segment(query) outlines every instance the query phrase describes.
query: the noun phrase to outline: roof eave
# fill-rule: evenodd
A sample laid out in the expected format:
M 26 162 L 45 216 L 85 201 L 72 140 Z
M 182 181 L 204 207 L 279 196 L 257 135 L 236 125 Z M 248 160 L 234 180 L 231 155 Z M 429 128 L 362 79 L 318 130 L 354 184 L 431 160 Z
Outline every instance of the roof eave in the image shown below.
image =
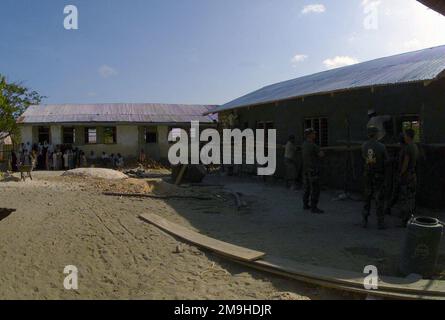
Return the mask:
M 214 110 L 211 114 L 216 114 L 228 111 L 231 111 L 248 108 L 257 107 L 269 104 L 276 103 L 298 99 L 303 99 L 316 96 L 330 95 L 335 94 L 368 89 L 374 88 L 395 86 L 411 84 L 422 83 L 426 81 L 434 81 L 442 77 L 445 77 L 445 69 L 440 75 L 433 79 L 427 79 L 415 81 L 411 81 L 398 83 L 394 84 L 381 84 L 368 86 L 364 86 L 352 88 L 326 91 L 310 94 L 297 96 L 293 96 L 288 98 L 266 101 L 253 104 L 243 105 L 233 107 L 221 110 Z

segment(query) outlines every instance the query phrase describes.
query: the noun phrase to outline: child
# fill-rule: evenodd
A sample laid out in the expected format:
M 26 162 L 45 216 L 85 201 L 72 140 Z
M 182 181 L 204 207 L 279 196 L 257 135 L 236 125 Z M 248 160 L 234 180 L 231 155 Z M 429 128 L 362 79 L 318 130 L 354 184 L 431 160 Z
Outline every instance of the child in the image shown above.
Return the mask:
M 63 166 L 65 170 L 68 170 L 69 168 L 69 158 L 68 151 L 65 151 L 64 155 L 63 153 Z
M 86 168 L 87 166 L 87 160 L 86 155 L 82 150 L 80 157 L 80 165 L 82 168 Z
M 119 153 L 118 153 L 116 161 L 116 166 L 118 170 L 122 170 L 124 166 L 124 160 L 121 154 Z

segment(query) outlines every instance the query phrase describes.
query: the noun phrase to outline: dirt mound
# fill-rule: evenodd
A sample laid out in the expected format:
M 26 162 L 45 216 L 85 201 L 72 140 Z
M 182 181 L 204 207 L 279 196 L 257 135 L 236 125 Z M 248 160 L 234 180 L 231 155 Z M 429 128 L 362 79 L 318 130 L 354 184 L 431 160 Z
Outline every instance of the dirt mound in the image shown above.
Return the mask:
M 102 183 L 98 182 L 96 187 L 106 192 L 125 193 L 131 193 L 154 194 L 163 195 L 176 194 L 181 191 L 177 186 L 170 184 L 166 182 L 161 179 L 137 179 L 129 178 L 123 182 L 115 183 Z
M 80 168 L 78 169 L 70 170 L 64 173 L 63 176 L 85 177 L 90 178 L 96 178 L 110 180 L 121 180 L 126 179 L 129 177 L 128 176 L 118 171 L 109 169 L 95 168 Z

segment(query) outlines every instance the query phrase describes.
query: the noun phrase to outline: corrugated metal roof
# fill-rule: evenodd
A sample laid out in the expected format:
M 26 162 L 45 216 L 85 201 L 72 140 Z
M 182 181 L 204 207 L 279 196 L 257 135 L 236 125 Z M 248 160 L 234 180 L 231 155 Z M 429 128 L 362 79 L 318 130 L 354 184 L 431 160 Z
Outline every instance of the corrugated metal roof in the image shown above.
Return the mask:
M 378 59 L 350 66 L 340 68 L 302 77 L 268 86 L 232 101 L 216 109 L 219 112 L 239 108 L 312 95 L 323 94 L 339 91 L 376 86 L 398 84 L 422 81 L 433 80 L 442 75 L 445 69 L 445 46 L 432 48 Z
M 445 15 L 445 1 L 441 0 L 418 0 L 418 1 L 443 15 Z
M 183 105 L 161 104 L 63 104 L 59 105 L 34 105 L 29 107 L 22 116 L 18 119 L 18 123 L 25 124 L 48 123 L 86 123 L 90 122 L 99 123 L 109 123 L 113 122 L 120 123 L 188 123 L 192 121 L 199 121 L 202 123 L 211 123 L 216 120 L 215 116 L 205 116 L 204 114 L 212 111 L 217 106 L 209 105 Z

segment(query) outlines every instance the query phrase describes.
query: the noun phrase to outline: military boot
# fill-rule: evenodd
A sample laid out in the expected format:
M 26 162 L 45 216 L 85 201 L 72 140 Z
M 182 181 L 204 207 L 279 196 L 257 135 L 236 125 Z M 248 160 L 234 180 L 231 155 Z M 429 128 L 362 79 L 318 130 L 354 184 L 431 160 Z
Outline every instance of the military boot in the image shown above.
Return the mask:
M 322 210 L 317 207 L 312 207 L 311 212 L 314 214 L 323 214 L 326 212 Z

